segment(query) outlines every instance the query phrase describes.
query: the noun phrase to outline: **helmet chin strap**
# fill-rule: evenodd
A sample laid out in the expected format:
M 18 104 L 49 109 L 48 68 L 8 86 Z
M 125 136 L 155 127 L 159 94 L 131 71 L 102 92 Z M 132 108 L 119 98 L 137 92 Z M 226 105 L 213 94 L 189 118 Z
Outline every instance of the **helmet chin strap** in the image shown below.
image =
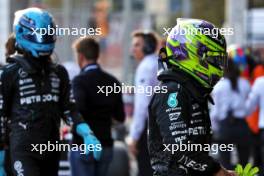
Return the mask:
M 219 80 L 220 80 L 219 76 L 218 76 L 214 74 L 213 73 L 210 77 L 210 83 L 211 87 L 214 87 Z
M 157 76 L 158 76 L 164 71 L 168 69 L 166 62 L 165 62 L 160 59 L 158 59 L 158 71 Z
M 158 65 L 158 71 L 157 76 L 158 76 L 164 71 L 168 69 L 168 67 L 167 62 L 166 64 L 167 58 L 166 50 L 163 46 L 163 48 L 161 48 L 159 52 Z

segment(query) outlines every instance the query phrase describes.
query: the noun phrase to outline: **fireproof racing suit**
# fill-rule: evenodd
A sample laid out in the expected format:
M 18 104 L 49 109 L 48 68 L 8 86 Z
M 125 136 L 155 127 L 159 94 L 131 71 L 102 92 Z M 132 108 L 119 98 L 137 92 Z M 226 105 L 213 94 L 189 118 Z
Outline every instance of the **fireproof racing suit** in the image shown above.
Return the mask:
M 208 112 L 208 100 L 212 100 L 209 95 L 211 90 L 200 87 L 199 83 L 198 83 L 187 74 L 178 70 L 165 70 L 157 77 L 161 82 L 161 86 L 167 86 L 167 93 L 155 93 L 149 105 L 149 150 L 151 159 L 151 163 L 155 176 L 210 176 L 219 171 L 221 165 L 208 155 L 211 139 L 211 124 Z M 207 149 L 204 150 L 199 147 L 191 147 L 192 144 L 206 145 Z
M 36 144 L 46 144 L 49 142 L 55 144 L 59 139 L 59 129 L 61 118 L 65 120 L 69 124 L 73 124 L 74 128 L 78 124 L 83 122 L 82 118 L 75 110 L 74 104 L 70 97 L 70 86 L 67 72 L 62 66 L 46 61 L 34 58 L 26 58 L 16 55 L 10 60 L 13 62 L 5 66 L 0 70 L 1 79 L 0 92 L 0 114 L 1 118 L 10 119 L 11 122 L 10 127 L 9 140 L 10 144 L 11 160 L 14 175 L 25 176 L 38 176 L 43 175 L 56 176 L 58 172 L 59 156 L 59 152 L 44 151 L 42 154 L 31 146 Z M 1 135 L 2 143 L 4 142 L 3 135 Z M 2 133 L 5 130 L 1 129 Z

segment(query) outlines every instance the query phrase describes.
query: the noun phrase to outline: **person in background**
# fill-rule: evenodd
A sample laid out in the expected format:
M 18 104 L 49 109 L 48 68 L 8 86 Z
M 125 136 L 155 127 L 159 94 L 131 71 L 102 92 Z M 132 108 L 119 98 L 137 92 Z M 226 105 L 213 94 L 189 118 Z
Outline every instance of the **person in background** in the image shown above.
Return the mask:
M 258 166 L 260 165 L 261 173 L 263 176 L 264 172 L 263 168 L 261 168 L 263 166 L 264 156 L 264 109 L 264 93 L 263 89 L 264 85 L 264 77 L 263 73 L 264 69 L 263 64 L 263 60 L 255 69 L 253 74 L 256 78 L 252 86 L 251 91 L 249 95 L 249 97 L 246 103 L 246 106 L 249 114 L 254 115 L 255 115 L 257 109 L 258 111 L 258 122 L 257 120 L 258 126 L 257 131 L 259 135 L 260 141 L 259 139 L 260 145 L 259 144 L 259 143 L 255 145 L 259 145 L 260 148 L 261 158 L 258 159 L 256 165 Z M 259 158 L 256 155 L 255 153 L 255 158 Z
M 99 56 L 100 50 L 98 42 L 92 38 L 85 37 L 87 38 L 81 38 L 75 41 L 73 45 L 74 52 L 76 53 L 78 64 L 82 71 L 73 79 L 72 86 L 74 98 L 76 102 L 77 108 L 84 118 L 85 122 L 89 123 L 91 128 L 100 141 L 103 149 L 101 159 L 97 162 L 91 155 L 88 159 L 79 151 L 72 151 L 70 155 L 70 159 L 72 176 L 103 176 L 107 175 L 107 171 L 113 155 L 113 140 L 111 136 L 112 119 L 118 122 L 124 122 L 125 116 L 122 97 L 122 93 L 108 92 L 101 92 L 100 89 L 107 90 L 103 87 L 114 86 L 120 86 L 119 81 L 111 75 L 103 71 L 97 62 Z M 74 132 L 73 143 L 78 144 L 82 144 L 82 139 Z
M 148 105 L 152 96 L 146 94 L 146 92 L 135 93 L 134 102 L 134 109 L 133 118 L 130 130 L 129 138 L 128 142 L 130 150 L 134 156 L 136 156 L 138 164 L 138 176 L 152 176 L 153 172 L 150 165 L 150 160 L 147 147 L 147 127 L 148 109 Z M 137 31 L 132 34 L 132 46 L 131 51 L 134 58 L 139 64 L 137 67 L 135 77 L 135 87 L 144 87 L 151 86 L 152 88 L 158 84 L 157 77 L 156 79 L 157 71 L 157 58 L 156 51 L 158 43 L 156 36 L 152 33 L 146 33 L 139 31 Z
M 16 42 L 14 33 L 12 33 L 8 38 L 8 39 L 5 45 L 6 52 L 5 55 L 7 59 L 8 57 L 9 56 L 13 54 L 15 54 L 16 50 L 15 45 Z
M 264 160 L 264 158 L 261 157 L 261 141 L 259 125 L 259 107 L 257 107 L 256 110 L 247 117 L 247 122 L 250 128 L 251 129 L 253 142 L 252 143 L 252 154 L 254 166 L 258 166 L 260 168 L 262 167 L 262 163 Z M 261 55 L 256 52 L 253 52 L 252 49 L 249 48 L 247 52 L 248 58 L 249 56 L 249 61 L 252 60 L 256 63 L 255 64 L 253 68 L 251 73 L 250 78 L 251 85 L 253 85 L 256 79 L 262 76 L 264 76 L 264 62 L 262 57 L 261 59 Z
M 248 97 L 250 90 L 250 84 L 248 80 L 240 76 L 243 69 L 243 65 L 246 66 L 246 62 L 242 61 L 245 59 L 245 55 L 241 55 L 236 57 L 232 57 L 229 53 L 229 59 L 228 66 L 225 71 L 224 75 L 224 79 L 218 82 L 214 88 L 212 94 L 215 104 L 211 108 L 211 116 L 216 122 L 218 126 L 218 130 L 216 131 L 218 138 L 218 142 L 228 145 L 229 144 L 234 144 L 234 148 L 236 146 L 238 153 L 238 163 L 244 166 L 248 163 L 250 151 L 250 142 L 244 142 L 250 140 L 250 130 L 246 122 L 247 112 L 245 103 Z M 235 167 L 231 163 L 231 151 L 220 151 L 220 160 L 224 167 L 231 169 Z
M 8 138 L 10 130 L 9 124 L 10 126 L 10 120 L 8 121 L 1 122 L 7 127 L 5 128 L 1 128 L 6 130 L 2 133 L 5 134 L 5 138 L 4 141 L 6 141 L 5 144 L 5 152 L 4 165 L 6 176 L 12 176 L 12 170 L 10 154 L 9 137 Z M 14 33 L 12 33 L 8 38 L 7 42 L 6 42 L 5 47 L 6 53 L 5 52 L 6 59 L 7 64 L 10 60 L 11 55 L 15 54 L 16 53 L 16 49 L 15 44 L 16 42 Z
M 6 162 L 9 161 L 10 161 L 10 152 L 8 148 L 7 149 L 8 143 L 8 141 L 6 141 L 6 131 L 4 127 L 6 124 L 6 119 L 2 118 L 0 120 L 0 125 L 2 130 L 1 132 L 3 135 L 1 140 L 4 141 L 1 147 L 3 149 L 0 152 L 0 176 L 5 176 L 10 168 L 10 162 Z M 9 45 L 10 45 L 10 38 L 9 38 L 5 45 L 6 52 L 5 54 L 7 57 L 9 53 L 12 52 Z M 4 67 L 2 66 L 4 65 L 0 64 L 0 68 Z M 7 163 L 9 163 L 8 167 L 7 164 Z

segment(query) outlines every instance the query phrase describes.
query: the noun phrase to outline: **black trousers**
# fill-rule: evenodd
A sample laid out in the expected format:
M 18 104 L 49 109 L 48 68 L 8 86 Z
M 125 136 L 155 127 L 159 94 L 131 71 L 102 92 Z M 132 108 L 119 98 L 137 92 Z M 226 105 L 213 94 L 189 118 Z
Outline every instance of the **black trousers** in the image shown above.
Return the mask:
M 138 142 L 138 147 L 137 145 L 138 152 L 137 156 L 138 168 L 139 169 L 138 176 L 153 176 L 153 171 L 151 167 L 150 160 L 149 152 L 148 152 L 147 135 L 147 124 Z
M 245 167 L 249 160 L 250 152 L 250 146 L 248 145 L 239 144 L 235 144 L 236 146 L 238 157 L 238 163 Z M 220 154 L 220 161 L 222 165 L 226 168 L 230 170 L 234 170 L 235 166 L 231 164 L 231 152 L 227 151 L 221 151 Z
M 11 151 L 11 163 L 13 171 L 13 175 L 18 176 L 58 176 L 60 153 L 58 152 L 48 152 L 42 156 L 39 156 L 39 154 L 24 152 L 15 151 Z
M 251 154 L 253 158 L 253 165 L 259 167 L 259 168 L 263 167 L 262 162 L 264 158 L 262 158 L 262 154 L 261 150 L 262 152 L 261 146 L 263 145 L 262 143 L 263 139 L 261 139 L 261 137 L 260 133 L 256 134 L 252 134 L 252 142 L 253 140 L 251 147 Z
M 261 171 L 260 171 L 262 176 L 263 174 L 264 176 L 264 161 L 263 163 L 264 159 L 264 129 L 261 129 L 260 132 L 260 139 L 261 143 L 260 148 L 261 158 L 261 162 L 262 162 L 260 166 L 259 167 Z
M 10 153 L 10 149 L 9 148 L 5 150 L 5 155 L 4 168 L 7 176 L 13 176 L 12 169 L 11 160 Z
M 252 140 L 252 138 L 250 130 L 245 120 L 243 119 L 239 119 L 232 116 L 230 116 L 220 122 L 220 128 L 219 133 L 220 131 L 219 141 L 220 143 L 228 145 L 229 144 L 234 144 L 237 150 L 238 158 L 238 163 L 244 166 L 248 163 L 249 159 Z M 221 163 L 224 167 L 228 169 L 233 170 L 235 166 L 234 167 L 231 163 L 231 152 L 227 151 L 219 151 L 220 153 L 220 159 Z

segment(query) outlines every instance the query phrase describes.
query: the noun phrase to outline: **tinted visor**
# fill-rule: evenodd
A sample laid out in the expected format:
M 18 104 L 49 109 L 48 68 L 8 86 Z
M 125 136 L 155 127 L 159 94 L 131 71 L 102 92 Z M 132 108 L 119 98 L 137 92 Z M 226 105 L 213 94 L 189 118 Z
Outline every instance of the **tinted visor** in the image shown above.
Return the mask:
M 56 40 L 56 35 L 55 31 L 56 31 L 54 27 L 54 23 L 50 23 L 52 24 L 48 27 L 42 28 L 37 28 L 34 21 L 30 19 L 25 16 L 24 16 L 20 19 L 19 23 L 22 27 L 27 29 L 28 30 L 30 31 L 26 32 L 22 35 L 24 39 L 25 39 L 32 42 L 42 44 L 47 44 L 54 43 Z
M 36 33 L 30 32 L 32 33 L 25 34 L 23 35 L 24 39 L 25 39 L 32 42 L 42 44 L 50 44 L 55 42 L 56 40 L 56 35 L 49 35 L 48 33 L 46 34 L 37 33 L 35 32 Z
M 206 54 L 205 60 L 210 64 L 217 68 L 222 69 L 226 68 L 228 64 L 228 59 L 227 55 L 228 56 L 226 52 L 220 52 L 212 51 L 208 51 Z

